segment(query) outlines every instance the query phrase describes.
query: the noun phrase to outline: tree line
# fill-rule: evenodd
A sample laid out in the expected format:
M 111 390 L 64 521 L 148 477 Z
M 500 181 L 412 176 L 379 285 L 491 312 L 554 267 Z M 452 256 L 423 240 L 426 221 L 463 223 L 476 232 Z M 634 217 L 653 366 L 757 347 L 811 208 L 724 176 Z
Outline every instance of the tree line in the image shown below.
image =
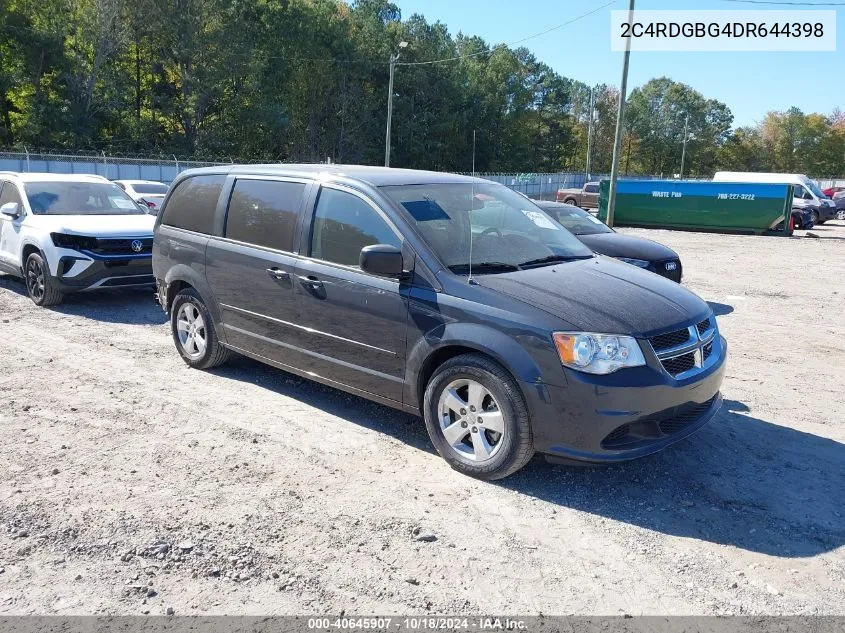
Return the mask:
M 396 71 L 391 165 L 440 170 L 468 171 L 472 165 L 474 132 L 477 171 L 546 172 L 585 169 L 592 94 L 592 172 L 605 173 L 610 170 L 618 92 L 612 85 L 590 86 L 557 73 L 523 47 L 494 46 L 477 36 L 450 33 L 446 25 L 415 14 L 403 20 L 398 6 L 386 0 L 163 0 L 0 0 L 0 147 L 79 150 L 279 161 L 324 161 L 377 164 L 383 161 L 389 58 L 405 40 Z M 845 114 L 806 114 L 797 109 L 768 113 L 758 126 L 734 128 L 730 107 L 666 77 L 654 79 L 630 93 L 621 160 L 622 173 L 677 174 L 686 133 L 685 174 L 708 175 L 718 169 L 782 171 L 830 175 L 845 173 Z

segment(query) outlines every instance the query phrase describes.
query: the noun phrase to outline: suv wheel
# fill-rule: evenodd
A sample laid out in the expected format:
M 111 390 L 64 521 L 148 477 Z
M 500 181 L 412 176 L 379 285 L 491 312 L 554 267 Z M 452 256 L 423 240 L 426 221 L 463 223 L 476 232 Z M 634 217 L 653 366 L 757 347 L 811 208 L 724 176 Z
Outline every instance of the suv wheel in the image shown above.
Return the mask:
M 56 288 L 48 267 L 44 259 L 40 253 L 31 253 L 26 260 L 24 270 L 25 281 L 29 296 L 36 305 L 43 307 L 47 307 L 60 304 L 64 295 Z
M 230 355 L 229 350 L 220 344 L 209 312 L 199 294 L 191 287 L 179 292 L 174 299 L 171 310 L 171 330 L 177 349 L 185 362 L 192 368 L 201 369 L 209 369 L 225 363 Z
M 438 368 L 428 383 L 424 398 L 424 417 L 428 432 L 438 452 L 455 470 L 480 479 L 492 480 L 503 478 L 522 468 L 533 456 L 533 442 L 528 411 L 522 395 L 512 377 L 497 363 L 482 355 L 468 354 L 453 358 Z

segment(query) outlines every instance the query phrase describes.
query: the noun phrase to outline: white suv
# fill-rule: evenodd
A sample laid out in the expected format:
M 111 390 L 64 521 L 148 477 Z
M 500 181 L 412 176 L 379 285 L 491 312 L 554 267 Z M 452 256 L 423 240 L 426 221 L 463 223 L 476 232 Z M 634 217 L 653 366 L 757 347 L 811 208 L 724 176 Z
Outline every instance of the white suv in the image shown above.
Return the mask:
M 157 215 L 168 189 L 167 185 L 161 182 L 144 180 L 115 180 L 114 182 L 125 191 L 134 200 L 147 208 L 149 213 Z
M 39 306 L 58 305 L 65 293 L 104 288 L 152 285 L 151 252 L 155 217 L 148 214 L 118 186 L 99 176 L 0 172 L 0 271 L 24 278 L 30 297 Z

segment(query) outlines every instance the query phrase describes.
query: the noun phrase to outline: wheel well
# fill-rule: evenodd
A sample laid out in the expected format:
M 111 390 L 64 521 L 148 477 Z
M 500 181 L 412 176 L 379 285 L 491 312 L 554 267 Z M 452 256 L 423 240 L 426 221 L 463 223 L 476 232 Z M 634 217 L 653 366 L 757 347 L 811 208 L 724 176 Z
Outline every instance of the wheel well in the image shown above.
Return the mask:
M 37 253 L 41 250 L 36 246 L 32 244 L 27 244 L 23 247 L 22 254 L 22 258 L 21 265 L 22 269 L 26 261 L 26 259 L 33 253 Z
M 175 296 L 182 290 L 186 288 L 193 288 L 190 284 L 182 280 L 175 280 L 169 284 L 167 288 L 166 309 L 169 314 Z
M 485 353 L 473 348 L 458 345 L 444 347 L 437 350 L 430 355 L 426 359 L 421 368 L 418 377 L 418 407 L 423 414 L 424 394 L 429 380 L 438 367 L 454 357 L 465 354 L 477 354 L 485 356 L 498 363 L 498 360 Z
M 571 197 L 568 197 L 564 199 L 564 204 L 572 204 L 574 205 L 577 201 L 575 198 Z

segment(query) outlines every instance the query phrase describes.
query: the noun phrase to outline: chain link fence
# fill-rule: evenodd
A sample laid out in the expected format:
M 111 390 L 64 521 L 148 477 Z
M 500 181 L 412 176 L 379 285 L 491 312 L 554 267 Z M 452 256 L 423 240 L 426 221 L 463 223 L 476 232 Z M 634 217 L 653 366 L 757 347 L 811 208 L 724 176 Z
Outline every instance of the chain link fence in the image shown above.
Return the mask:
M 181 171 L 192 168 L 229 164 L 234 161 L 207 161 L 180 159 L 174 156 L 169 159 L 165 157 L 156 157 L 146 158 L 109 156 L 105 154 L 90 154 L 78 153 L 70 154 L 50 153 L 6 152 L 0 151 L 0 171 L 29 172 L 39 172 L 63 174 L 96 174 L 112 180 L 150 180 L 168 183 L 172 182 Z
M 208 161 L 170 157 L 143 157 L 109 156 L 105 154 L 0 151 L 0 171 L 61 173 L 66 174 L 97 174 L 112 180 L 152 180 L 170 184 L 182 170 L 193 168 L 239 163 L 267 162 L 241 159 L 232 160 Z M 505 185 L 532 198 L 538 199 L 553 200 L 558 189 L 569 188 L 580 188 L 587 182 L 609 178 L 609 174 L 587 174 L 575 171 L 554 173 L 475 173 L 479 177 Z M 845 178 L 821 178 L 816 181 L 821 188 L 845 186 Z M 665 178 L 657 175 L 624 175 L 619 178 L 635 180 Z M 704 177 L 684 177 L 689 180 L 710 180 Z

